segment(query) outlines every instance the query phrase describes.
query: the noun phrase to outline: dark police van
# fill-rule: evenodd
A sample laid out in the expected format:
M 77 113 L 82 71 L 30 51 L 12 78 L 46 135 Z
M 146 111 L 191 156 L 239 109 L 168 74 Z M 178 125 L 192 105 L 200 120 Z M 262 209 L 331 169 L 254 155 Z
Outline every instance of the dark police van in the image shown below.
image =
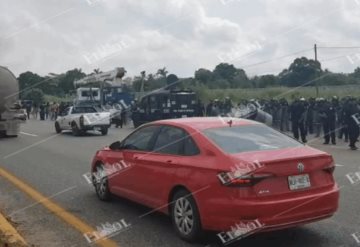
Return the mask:
M 178 118 L 190 117 L 199 116 L 196 93 L 192 91 L 186 90 L 169 90 L 163 89 L 149 94 L 143 97 L 132 110 L 132 118 L 135 128 L 145 123 L 157 120 L 165 119 Z

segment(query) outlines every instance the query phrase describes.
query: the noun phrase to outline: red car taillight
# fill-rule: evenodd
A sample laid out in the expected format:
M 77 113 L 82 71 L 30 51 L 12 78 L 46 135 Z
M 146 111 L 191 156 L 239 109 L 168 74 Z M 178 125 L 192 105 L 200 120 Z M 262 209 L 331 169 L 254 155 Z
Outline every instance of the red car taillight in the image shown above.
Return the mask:
M 323 168 L 323 170 L 331 174 L 333 174 L 333 173 L 335 170 L 335 166 L 336 165 L 332 164 L 330 166 Z
M 333 174 L 333 173 L 335 170 L 335 163 L 332 157 L 333 156 L 329 156 L 327 162 L 328 163 L 330 164 L 328 165 L 324 168 L 322 169 L 325 171 L 331 174 Z
M 222 172 L 218 174 L 218 176 L 222 184 L 226 186 L 245 187 L 249 187 L 254 185 L 267 178 L 272 177 L 275 175 L 269 173 L 263 174 L 257 174 L 247 175 L 239 177 L 235 177 L 231 175 L 231 173 L 226 172 Z
M 326 164 L 328 164 L 327 166 L 322 169 L 323 170 L 331 174 L 333 174 L 333 173 L 335 169 L 335 163 L 333 158 L 330 154 L 329 156 L 327 156 L 325 160 Z

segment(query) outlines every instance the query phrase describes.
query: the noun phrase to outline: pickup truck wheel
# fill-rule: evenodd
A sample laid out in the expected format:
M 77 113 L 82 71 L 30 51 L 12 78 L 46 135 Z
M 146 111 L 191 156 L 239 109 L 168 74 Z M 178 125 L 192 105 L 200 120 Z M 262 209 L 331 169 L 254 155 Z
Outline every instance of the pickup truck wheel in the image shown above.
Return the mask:
M 78 136 L 80 133 L 80 131 L 76 123 L 74 121 L 71 126 L 72 128 L 72 133 L 74 136 Z
M 136 128 L 140 126 L 140 125 L 137 121 L 133 121 L 134 128 Z
M 17 135 L 6 135 L 6 137 L 11 138 L 15 138 L 19 136 Z
M 103 135 L 107 135 L 108 133 L 108 127 L 102 127 L 101 130 L 101 134 Z
M 111 198 L 111 194 L 109 188 L 108 182 L 108 178 L 103 164 L 100 164 L 96 166 L 93 177 L 93 182 L 95 186 L 95 190 L 97 195 L 100 200 L 105 201 L 109 201 Z
M 55 127 L 56 133 L 60 134 L 62 131 L 58 122 L 55 122 Z

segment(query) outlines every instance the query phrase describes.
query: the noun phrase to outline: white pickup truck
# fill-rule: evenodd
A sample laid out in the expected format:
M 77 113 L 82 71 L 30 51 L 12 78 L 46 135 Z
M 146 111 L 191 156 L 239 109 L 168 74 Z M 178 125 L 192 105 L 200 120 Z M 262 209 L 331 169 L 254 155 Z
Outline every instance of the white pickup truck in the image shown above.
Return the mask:
M 98 111 L 95 107 L 91 106 L 73 106 L 65 109 L 57 118 L 55 122 L 55 129 L 57 133 L 61 133 L 63 129 L 64 130 L 72 130 L 73 135 L 77 136 L 84 133 L 89 130 L 96 130 L 100 131 L 102 135 L 107 135 L 110 124 L 110 113 L 108 112 Z

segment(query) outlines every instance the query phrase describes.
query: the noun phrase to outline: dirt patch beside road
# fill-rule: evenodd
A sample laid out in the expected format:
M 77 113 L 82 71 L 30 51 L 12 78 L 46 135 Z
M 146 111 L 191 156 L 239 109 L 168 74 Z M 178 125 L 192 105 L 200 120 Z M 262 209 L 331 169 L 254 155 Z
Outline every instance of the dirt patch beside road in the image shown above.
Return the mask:
M 28 246 L 25 241 L 12 224 L 7 220 L 5 216 L 0 213 L 0 247 L 26 247 Z

